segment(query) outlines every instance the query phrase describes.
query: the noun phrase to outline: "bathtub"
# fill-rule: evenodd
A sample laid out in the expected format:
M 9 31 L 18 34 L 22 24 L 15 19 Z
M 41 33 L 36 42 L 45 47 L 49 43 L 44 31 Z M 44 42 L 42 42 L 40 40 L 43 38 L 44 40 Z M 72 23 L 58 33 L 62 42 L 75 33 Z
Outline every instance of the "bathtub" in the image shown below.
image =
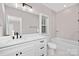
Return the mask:
M 55 44 L 56 44 L 56 50 L 55 55 L 62 56 L 79 56 L 79 42 L 77 41 L 70 40 L 61 38 L 54 38 L 50 40 L 52 41 L 51 42 Z

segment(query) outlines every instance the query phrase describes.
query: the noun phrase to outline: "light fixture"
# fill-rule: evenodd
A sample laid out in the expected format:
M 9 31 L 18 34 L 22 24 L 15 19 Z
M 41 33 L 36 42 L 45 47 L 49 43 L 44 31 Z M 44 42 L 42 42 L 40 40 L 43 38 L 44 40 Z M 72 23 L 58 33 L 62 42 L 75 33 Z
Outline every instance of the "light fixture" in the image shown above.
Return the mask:
M 23 10 L 27 10 L 26 9 L 31 12 L 33 11 L 32 6 L 29 5 L 25 3 L 22 3 L 23 9 Z
M 32 6 L 28 4 L 24 3 L 22 3 L 23 8 L 24 6 L 28 6 L 28 7 L 32 8 Z
M 65 4 L 64 7 L 67 7 Z
M 18 4 L 16 2 L 15 5 L 16 9 L 18 6 Z

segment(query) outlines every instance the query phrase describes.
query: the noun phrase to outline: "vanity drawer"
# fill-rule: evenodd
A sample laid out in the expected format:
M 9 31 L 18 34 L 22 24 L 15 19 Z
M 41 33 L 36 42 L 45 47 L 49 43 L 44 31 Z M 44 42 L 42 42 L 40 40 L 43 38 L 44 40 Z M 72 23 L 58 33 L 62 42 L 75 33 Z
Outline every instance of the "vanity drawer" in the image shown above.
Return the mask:
M 47 55 L 47 49 L 43 47 L 43 48 L 41 47 L 36 48 L 36 54 L 37 56 L 42 56 L 43 53 L 46 56 Z M 42 48 L 42 49 L 41 49 Z
M 22 44 L 17 44 L 7 47 L 0 49 L 0 56 L 43 56 L 47 55 L 47 44 L 46 39 L 38 39 L 40 40 L 35 40 L 30 42 L 20 43 Z
M 42 56 L 43 53 L 45 57 L 47 54 L 47 47 L 45 46 L 41 46 L 39 49 L 40 56 Z
M 24 43 L 12 46 L 0 49 L 0 56 L 22 56 L 20 55 L 24 56 L 26 56 L 30 55 L 28 56 L 34 55 L 34 48 L 35 42 L 27 42 L 29 43 Z M 22 54 L 19 53 L 22 52 Z
M 47 54 L 47 49 L 45 48 L 41 49 L 40 50 L 40 56 L 46 56 Z
M 38 44 L 45 44 L 43 45 L 47 44 L 46 40 L 47 42 L 47 39 L 43 39 L 45 38 L 38 40 Z
M 11 46 L 13 47 L 8 47 L 0 49 L 0 56 L 16 56 L 16 55 L 18 52 L 17 46 Z

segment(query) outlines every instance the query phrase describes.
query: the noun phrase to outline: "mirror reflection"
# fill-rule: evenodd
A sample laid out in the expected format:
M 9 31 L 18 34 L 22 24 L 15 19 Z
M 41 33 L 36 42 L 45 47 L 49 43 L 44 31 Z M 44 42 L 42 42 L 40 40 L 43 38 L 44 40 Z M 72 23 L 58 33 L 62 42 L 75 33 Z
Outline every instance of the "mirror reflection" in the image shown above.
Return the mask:
M 14 33 L 18 33 L 21 34 L 22 32 L 22 19 L 19 17 L 13 16 L 9 16 L 8 14 L 6 22 L 6 29 L 7 35 L 14 35 Z
M 28 11 L 26 8 L 25 10 L 23 9 L 22 8 L 21 4 L 17 4 L 19 7 L 16 8 L 16 3 L 15 5 L 13 4 L 5 3 L 7 4 L 0 5 L 0 7 L 2 8 L 2 12 L 1 16 L 2 14 L 3 24 L 1 20 L 1 24 L 2 23 L 0 26 L 0 32 L 1 30 L 0 36 L 7 36 L 14 35 L 14 33 L 25 34 L 41 33 L 42 33 L 46 34 L 48 30 L 47 29 L 47 23 L 46 23 L 48 18 L 49 17 L 45 16 L 39 15 L 41 14 L 36 12 L 35 10 L 35 13 L 33 9 L 33 11 Z M 4 26 L 1 25 L 3 25 L 4 23 Z M 41 16 L 41 18 L 39 17 Z M 43 22 L 40 22 L 41 21 Z

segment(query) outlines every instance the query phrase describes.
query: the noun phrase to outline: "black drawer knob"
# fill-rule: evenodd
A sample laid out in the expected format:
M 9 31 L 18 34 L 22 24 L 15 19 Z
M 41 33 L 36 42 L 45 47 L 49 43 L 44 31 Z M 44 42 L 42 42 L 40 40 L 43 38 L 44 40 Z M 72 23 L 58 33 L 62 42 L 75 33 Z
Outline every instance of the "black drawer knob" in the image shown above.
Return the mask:
M 15 55 L 18 56 L 18 54 Z
M 12 39 L 15 39 L 14 35 L 13 37 L 12 35 Z
M 45 41 L 43 40 L 44 41 L 39 41 L 42 43 Z
M 78 41 L 79 43 L 79 40 Z
M 22 54 L 22 52 L 19 53 Z
M 19 37 L 22 38 L 22 36 Z
M 44 56 L 44 54 L 40 55 L 43 56 Z
M 39 48 L 41 49 L 45 48 L 43 47 Z

